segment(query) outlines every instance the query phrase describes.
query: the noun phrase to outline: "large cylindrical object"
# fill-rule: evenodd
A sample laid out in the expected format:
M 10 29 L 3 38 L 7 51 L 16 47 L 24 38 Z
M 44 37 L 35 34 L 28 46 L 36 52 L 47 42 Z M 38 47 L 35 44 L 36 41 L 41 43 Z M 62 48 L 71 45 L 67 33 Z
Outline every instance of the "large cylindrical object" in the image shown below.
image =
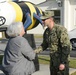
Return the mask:
M 35 17 L 34 19 L 33 13 L 37 14 L 38 16 L 41 15 L 42 15 L 42 10 L 39 8 L 34 4 L 30 2 L 22 2 L 24 1 L 20 2 L 14 2 L 8 1 L 10 2 L 6 2 L 0 3 L 0 20 L 1 18 L 0 23 L 0 28 L 3 27 L 7 27 L 9 25 L 14 22 L 22 21 L 23 23 L 27 20 L 25 14 L 26 16 L 27 11 L 28 13 L 29 11 L 32 22 L 31 25 L 26 29 L 29 30 L 35 27 L 39 24 L 39 22 Z M 2 22 L 2 20 L 3 20 L 3 21 Z

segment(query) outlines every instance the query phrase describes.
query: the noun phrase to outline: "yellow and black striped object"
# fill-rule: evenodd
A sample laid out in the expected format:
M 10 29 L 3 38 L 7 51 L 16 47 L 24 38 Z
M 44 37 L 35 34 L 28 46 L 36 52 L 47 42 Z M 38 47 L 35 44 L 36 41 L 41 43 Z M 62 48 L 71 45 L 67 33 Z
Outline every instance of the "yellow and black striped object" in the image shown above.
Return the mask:
M 22 2 L 8 2 L 14 7 L 16 14 L 15 22 L 20 21 L 22 21 L 24 23 L 26 21 L 26 17 L 25 16 L 28 11 L 30 14 L 30 18 L 31 16 L 32 24 L 26 29 L 29 30 L 35 27 L 39 24 L 39 21 L 35 18 L 33 17 L 33 13 L 36 13 L 37 15 L 40 14 L 42 15 L 42 10 L 39 8 L 34 4 L 30 2 L 24 1 L 20 1 Z

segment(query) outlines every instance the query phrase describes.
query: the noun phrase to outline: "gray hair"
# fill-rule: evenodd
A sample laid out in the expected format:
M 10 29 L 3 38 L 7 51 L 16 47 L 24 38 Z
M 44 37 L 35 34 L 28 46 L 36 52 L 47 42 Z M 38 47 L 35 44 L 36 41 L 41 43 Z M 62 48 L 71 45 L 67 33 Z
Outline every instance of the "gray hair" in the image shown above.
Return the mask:
M 21 32 L 23 25 L 23 23 L 21 22 L 15 22 L 10 25 L 8 27 L 6 31 L 6 34 L 10 37 L 12 37 L 19 36 Z

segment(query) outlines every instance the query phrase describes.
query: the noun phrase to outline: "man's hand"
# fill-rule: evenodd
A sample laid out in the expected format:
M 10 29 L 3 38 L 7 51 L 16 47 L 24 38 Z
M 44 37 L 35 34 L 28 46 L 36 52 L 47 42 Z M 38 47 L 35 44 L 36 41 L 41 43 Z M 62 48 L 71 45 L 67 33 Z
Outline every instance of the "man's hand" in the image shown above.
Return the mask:
M 34 50 L 35 53 L 39 53 L 42 52 L 42 47 L 40 45 L 38 48 Z
M 64 70 L 65 68 L 65 64 L 60 64 L 59 69 L 60 70 Z

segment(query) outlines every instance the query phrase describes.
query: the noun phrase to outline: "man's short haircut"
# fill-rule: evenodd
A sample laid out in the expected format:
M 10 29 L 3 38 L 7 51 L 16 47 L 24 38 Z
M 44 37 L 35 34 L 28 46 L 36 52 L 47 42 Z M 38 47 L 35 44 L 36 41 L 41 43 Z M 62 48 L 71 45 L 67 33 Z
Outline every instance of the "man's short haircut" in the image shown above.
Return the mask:
M 8 27 L 6 31 L 6 34 L 10 37 L 12 37 L 19 36 L 21 32 L 23 24 L 22 22 L 15 22 L 10 25 Z

